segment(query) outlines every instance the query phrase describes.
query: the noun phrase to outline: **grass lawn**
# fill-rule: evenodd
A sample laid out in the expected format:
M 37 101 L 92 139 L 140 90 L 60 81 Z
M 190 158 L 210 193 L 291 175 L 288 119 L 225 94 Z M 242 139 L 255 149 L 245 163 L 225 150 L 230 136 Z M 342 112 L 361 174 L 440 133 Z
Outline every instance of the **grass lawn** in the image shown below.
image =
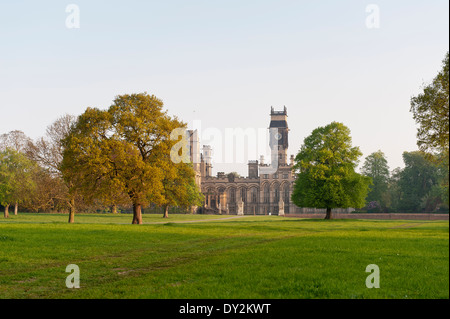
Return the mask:
M 199 215 L 171 215 L 168 220 L 163 220 L 160 215 L 143 215 L 144 225 L 131 225 L 132 215 L 93 214 L 75 215 L 75 224 L 67 224 L 67 214 L 24 214 L 5 219 L 0 216 L 0 298 L 188 298 L 267 299 L 344 298 L 449 298 L 449 221 L 355 220 L 322 220 L 286 218 L 275 216 L 248 216 L 242 217 Z M 68 289 L 65 284 L 68 274 L 65 270 L 68 264 L 77 264 L 80 270 L 80 289 Z M 370 264 L 377 264 L 380 270 L 380 288 L 367 289 L 365 268 Z

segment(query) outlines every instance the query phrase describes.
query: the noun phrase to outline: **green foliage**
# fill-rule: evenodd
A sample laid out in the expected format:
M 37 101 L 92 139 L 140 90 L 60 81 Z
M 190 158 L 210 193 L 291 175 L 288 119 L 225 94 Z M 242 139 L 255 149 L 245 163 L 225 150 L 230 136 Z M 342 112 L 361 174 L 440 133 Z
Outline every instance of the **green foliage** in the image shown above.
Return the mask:
M 430 212 L 436 209 L 442 201 L 442 189 L 440 188 L 441 172 L 435 160 L 430 160 L 428 155 L 419 151 L 414 152 L 404 152 L 403 156 L 405 167 L 400 173 L 398 182 L 401 193 L 398 207 L 399 211 L 406 212 L 412 212 L 423 211 Z
M 367 202 L 376 202 L 380 204 L 381 208 L 385 208 L 389 206 L 389 202 L 387 193 L 388 189 L 388 185 L 390 174 L 388 165 L 387 160 L 384 153 L 380 150 L 373 153 L 366 157 L 365 161 L 362 168 L 362 174 L 371 178 L 373 183 L 369 188 L 369 192 L 366 199 Z
M 390 212 L 397 212 L 401 198 L 402 191 L 401 190 L 399 183 L 400 178 L 402 170 L 400 167 L 398 167 L 391 171 L 390 176 L 388 183 L 387 200 L 388 205 L 387 206 L 387 211 Z
M 449 169 L 449 51 L 444 58 L 442 69 L 429 85 L 425 86 L 422 93 L 411 99 L 411 111 L 416 122 L 419 125 L 417 135 L 419 149 L 427 153 L 429 159 L 435 160 L 439 163 L 441 171 L 445 171 L 446 175 L 441 178 L 440 186 L 433 191 L 434 195 L 427 195 L 428 198 L 435 198 L 440 197 L 447 206 L 449 205 L 448 184 L 449 177 L 448 173 Z M 430 200 L 425 201 L 429 204 Z M 440 196 L 437 195 L 441 192 Z
M 448 211 L 449 203 L 449 157 L 447 152 L 447 154 L 443 153 L 436 155 L 437 159 L 436 161 L 438 170 L 439 180 L 439 191 L 441 195 L 440 196 L 442 200 L 443 204 L 447 205 L 447 209 Z
M 414 119 L 419 125 L 417 136 L 419 149 L 426 152 L 444 152 L 448 158 L 449 144 L 449 54 L 448 51 L 444 60 L 442 69 L 434 79 L 431 84 L 425 86 L 422 93 L 415 97 L 411 98 L 411 108 L 410 110 L 413 114 Z
M 0 152 L 0 204 L 4 205 L 8 205 L 22 202 L 28 198 L 35 187 L 32 176 L 36 171 L 37 167 L 35 163 L 30 160 L 23 154 L 12 149 L 8 148 Z
M 295 158 L 294 170 L 296 170 L 297 178 L 295 182 L 292 196 L 292 200 L 298 207 L 335 208 L 343 208 L 352 207 L 359 208 L 364 206 L 370 182 L 370 178 L 354 172 L 359 158 L 362 154 L 358 147 L 352 147 L 351 143 L 350 130 L 341 123 L 334 122 L 326 126 L 317 128 L 305 139 L 300 151 Z
M 191 163 L 174 163 L 168 162 L 164 171 L 164 176 L 162 181 L 163 187 L 162 193 L 163 197 L 163 201 L 157 204 L 164 207 L 175 206 L 187 209 L 192 206 L 199 206 L 203 204 L 204 198 L 203 194 L 199 190 L 199 188 L 195 182 L 195 174 Z

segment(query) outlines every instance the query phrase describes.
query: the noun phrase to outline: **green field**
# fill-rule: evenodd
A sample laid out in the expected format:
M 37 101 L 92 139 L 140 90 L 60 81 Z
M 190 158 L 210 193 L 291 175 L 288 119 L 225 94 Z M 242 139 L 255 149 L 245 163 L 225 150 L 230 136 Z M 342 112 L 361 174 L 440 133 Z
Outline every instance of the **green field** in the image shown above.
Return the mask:
M 144 225 L 131 225 L 132 215 L 95 214 L 75 215 L 75 224 L 67 224 L 67 214 L 24 214 L 0 220 L 0 298 L 183 298 L 253 299 L 358 298 L 449 298 L 449 221 L 353 220 L 322 220 L 286 218 L 275 216 L 247 216 L 243 217 L 192 215 L 172 215 L 164 221 L 160 215 L 143 215 Z M 66 267 L 69 263 L 79 265 L 81 289 L 66 288 Z M 377 264 L 380 270 L 380 288 L 366 288 L 366 266 L 370 264 Z

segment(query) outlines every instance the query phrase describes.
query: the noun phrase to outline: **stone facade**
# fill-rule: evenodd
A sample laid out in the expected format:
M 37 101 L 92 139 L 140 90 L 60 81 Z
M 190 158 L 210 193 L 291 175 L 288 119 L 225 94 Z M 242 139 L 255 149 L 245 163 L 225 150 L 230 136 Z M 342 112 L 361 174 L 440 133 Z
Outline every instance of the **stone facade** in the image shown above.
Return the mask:
M 270 131 L 271 164 L 265 164 L 263 159 L 248 161 L 248 177 L 242 177 L 232 173 L 228 174 L 219 171 L 216 176 L 212 176 L 211 151 L 211 146 L 204 145 L 201 154 L 196 131 L 188 131 L 190 142 L 191 159 L 195 163 L 194 168 L 196 172 L 196 181 L 205 197 L 204 205 L 200 209 L 205 213 L 249 215 L 277 215 L 311 213 L 324 213 L 325 209 L 301 208 L 292 203 L 291 198 L 295 177 L 292 171 L 294 156 L 291 155 L 288 164 L 288 136 L 289 130 L 287 122 L 287 110 L 285 106 L 283 111 L 275 111 L 272 107 L 270 115 L 271 119 L 269 127 Z M 349 210 L 338 210 L 344 212 Z

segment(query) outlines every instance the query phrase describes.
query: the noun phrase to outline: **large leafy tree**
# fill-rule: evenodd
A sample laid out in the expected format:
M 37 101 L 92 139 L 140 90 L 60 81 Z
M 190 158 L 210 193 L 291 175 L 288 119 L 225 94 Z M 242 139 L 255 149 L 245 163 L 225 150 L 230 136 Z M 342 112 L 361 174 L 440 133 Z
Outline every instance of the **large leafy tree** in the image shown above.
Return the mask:
M 167 193 L 165 189 L 164 178 L 168 174 L 168 180 L 176 180 L 177 175 L 171 176 L 173 164 L 170 160 L 170 153 L 173 146 L 176 142 L 170 138 L 172 130 L 176 128 L 184 128 L 185 124 L 180 121 L 175 117 L 171 118 L 163 108 L 163 102 L 155 96 L 144 93 L 118 96 L 108 110 L 103 111 L 95 108 L 88 108 L 78 119 L 64 143 L 65 149 L 62 167 L 66 179 L 72 181 L 74 189 L 85 195 L 91 194 L 96 197 L 105 200 L 126 196 L 133 206 L 133 224 L 142 224 L 142 207 L 152 203 L 162 206 L 172 202 L 166 201 Z
M 26 200 L 35 187 L 32 176 L 35 172 L 37 167 L 35 163 L 30 160 L 23 154 L 17 151 L 8 148 L 0 152 L 0 202 L 5 208 L 4 217 L 9 218 L 9 206 L 16 203 L 15 214 L 17 214 L 17 210 L 18 204 Z
M 390 172 L 390 176 L 388 184 L 388 189 L 387 196 L 389 203 L 389 211 L 393 211 L 396 212 L 399 210 L 399 206 L 402 196 L 402 191 L 400 185 L 400 178 L 402 173 L 402 169 L 399 167 L 397 167 Z
M 419 149 L 427 154 L 428 159 L 437 160 L 442 169 L 448 173 L 442 178 L 440 184 L 440 192 L 444 194 L 445 201 L 448 206 L 449 175 L 448 177 L 449 165 L 449 52 L 447 52 L 441 71 L 437 75 L 430 84 L 426 85 L 423 89 L 423 93 L 411 98 L 411 111 L 416 122 L 419 125 L 417 133 L 417 142 Z
M 413 114 L 413 118 L 419 126 L 417 133 L 417 143 L 421 151 L 432 153 L 437 152 L 439 153 L 444 152 L 448 158 L 449 142 L 449 54 L 448 51 L 444 60 L 442 69 L 430 84 L 426 85 L 423 89 L 423 93 L 411 98 L 411 106 L 410 110 Z
M 164 209 L 163 217 L 167 219 L 169 206 L 175 206 L 184 208 L 188 208 L 192 206 L 198 206 L 202 204 L 204 199 L 203 195 L 195 182 L 195 173 L 190 163 L 185 163 L 181 162 L 176 164 L 166 162 L 170 165 L 166 165 L 165 173 L 162 181 L 163 189 L 163 195 L 162 202 L 159 203 Z
M 380 150 L 367 156 L 362 167 L 361 172 L 372 179 L 373 184 L 369 186 L 369 191 L 368 195 L 366 199 L 367 202 L 378 202 L 385 210 L 388 205 L 387 193 L 388 189 L 390 175 L 388 163 L 384 153 Z
M 298 207 L 307 207 L 326 208 L 326 219 L 332 219 L 332 208 L 364 207 L 371 178 L 356 173 L 355 169 L 358 163 L 358 159 L 362 154 L 358 147 L 353 147 L 349 128 L 339 122 L 333 122 L 326 126 L 315 129 L 305 140 L 295 159 L 294 169 L 297 176 L 294 186 L 292 200 Z
M 7 133 L 0 135 L 0 151 L 9 152 L 12 150 L 18 152 L 22 154 L 26 154 L 27 145 L 32 141 L 29 137 L 25 135 L 25 133 L 19 130 L 14 130 Z M 29 192 L 25 192 L 19 196 L 21 197 L 14 204 L 14 214 L 17 215 L 18 211 L 18 206 L 19 202 L 24 203 L 25 199 L 30 199 L 31 195 Z M 21 188 L 26 191 L 27 187 L 26 186 L 27 182 L 25 182 L 24 187 Z M 22 155 L 22 159 L 24 159 Z
M 440 170 L 438 165 L 435 160 L 431 159 L 425 153 L 418 151 L 413 152 L 403 152 L 403 159 L 406 167 L 400 173 L 398 182 L 401 193 L 398 209 L 405 212 L 432 211 L 436 209 L 443 200 L 443 194 L 439 186 L 441 175 L 445 173 Z

